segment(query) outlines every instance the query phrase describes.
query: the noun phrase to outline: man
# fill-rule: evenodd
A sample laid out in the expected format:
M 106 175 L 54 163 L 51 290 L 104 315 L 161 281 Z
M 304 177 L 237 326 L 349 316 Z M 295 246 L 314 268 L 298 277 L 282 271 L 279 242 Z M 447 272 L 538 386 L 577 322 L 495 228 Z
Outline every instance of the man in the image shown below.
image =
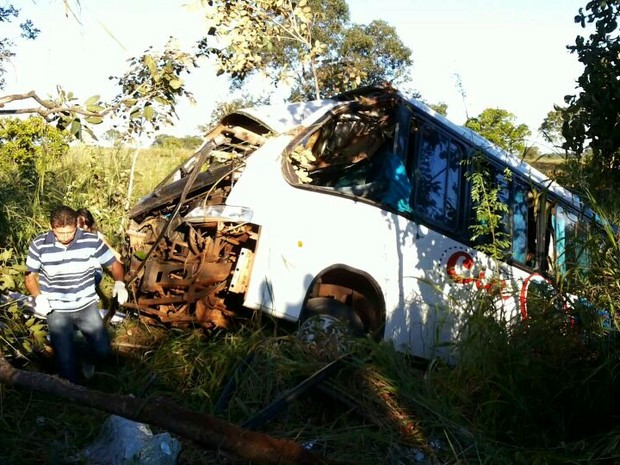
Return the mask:
M 107 268 L 115 281 L 112 297 L 116 297 L 121 306 L 127 301 L 128 295 L 123 279 L 124 275 L 123 265 L 115 258 L 113 253 L 105 243 L 95 234 L 83 231 L 77 228 L 77 212 L 71 208 L 63 205 L 54 209 L 50 216 L 51 231 L 37 236 L 31 243 L 26 263 L 27 270 L 25 280 L 26 289 L 35 299 L 35 313 L 41 316 L 46 316 L 51 340 L 60 376 L 73 383 L 77 381 L 76 360 L 74 342 L 74 326 L 81 330 L 94 356 L 100 359 L 104 358 L 110 353 L 110 340 L 98 307 L 98 297 L 95 284 L 95 274 L 100 267 Z M 83 374 L 92 376 L 94 359 L 89 359 L 90 352 L 85 359 L 91 372 Z

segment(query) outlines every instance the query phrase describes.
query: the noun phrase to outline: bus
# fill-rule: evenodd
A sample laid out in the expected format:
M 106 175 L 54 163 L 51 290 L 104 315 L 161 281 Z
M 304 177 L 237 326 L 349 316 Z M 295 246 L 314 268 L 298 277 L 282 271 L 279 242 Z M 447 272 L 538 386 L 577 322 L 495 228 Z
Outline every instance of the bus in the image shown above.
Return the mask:
M 344 323 L 350 332 L 391 340 L 395 346 L 421 358 L 449 357 L 450 346 L 458 339 L 466 317 L 466 303 L 481 293 L 493 298 L 500 318 L 522 320 L 527 318 L 535 284 L 553 288 L 554 280 L 572 266 L 586 263 L 582 238 L 594 217 L 579 198 L 518 157 L 501 150 L 475 132 L 449 121 L 416 99 L 411 99 L 389 86 L 374 86 L 347 92 L 329 99 L 240 109 L 225 116 L 208 134 L 203 145 L 131 209 L 125 257 L 130 300 L 125 306 L 136 311 L 147 320 L 179 327 L 227 328 L 234 318 L 258 312 L 303 325 L 311 321 Z M 489 234 L 472 234 L 478 202 L 472 200 L 473 176 L 480 165 L 473 160 L 481 160 L 496 189 L 496 197 L 503 207 L 499 227 L 505 239 L 500 259 L 480 250 Z

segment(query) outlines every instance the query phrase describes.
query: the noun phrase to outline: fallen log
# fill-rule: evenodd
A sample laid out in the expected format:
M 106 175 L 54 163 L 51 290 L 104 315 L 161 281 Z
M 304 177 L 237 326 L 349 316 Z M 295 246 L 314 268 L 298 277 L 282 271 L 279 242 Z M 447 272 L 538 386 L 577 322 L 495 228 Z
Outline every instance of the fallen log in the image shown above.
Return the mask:
M 0 383 L 50 394 L 65 400 L 120 416 L 135 421 L 163 428 L 170 433 L 187 438 L 206 448 L 220 450 L 259 465 L 279 464 L 304 465 L 335 465 L 336 463 L 305 449 L 299 444 L 290 440 L 275 438 L 265 434 L 246 430 L 228 422 L 210 415 L 189 410 L 166 398 L 159 398 L 147 400 L 128 396 L 105 393 L 69 383 L 59 378 L 45 374 L 26 371 L 14 367 L 0 354 Z

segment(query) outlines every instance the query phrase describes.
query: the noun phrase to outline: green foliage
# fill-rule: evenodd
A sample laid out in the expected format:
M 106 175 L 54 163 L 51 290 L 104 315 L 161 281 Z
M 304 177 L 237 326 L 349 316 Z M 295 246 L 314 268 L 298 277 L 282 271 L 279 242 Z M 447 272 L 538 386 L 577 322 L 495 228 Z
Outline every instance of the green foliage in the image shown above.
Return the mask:
M 610 353 L 604 339 L 589 337 L 581 329 L 572 327 L 568 318 L 534 318 L 514 328 L 482 312 L 481 307 L 469 314 L 467 335 L 460 347 L 461 357 L 453 370 L 446 370 L 434 375 L 437 399 L 453 414 L 459 411 L 463 418 L 459 420 L 475 426 L 480 441 L 488 440 L 515 448 L 527 445 L 520 463 L 532 463 L 532 456 L 557 455 L 561 457 L 551 463 L 565 463 L 565 459 L 583 456 L 581 440 L 587 437 L 605 435 L 618 412 L 609 394 L 615 390 L 619 366 L 617 348 Z
M 377 85 L 387 81 L 396 86 L 403 85 L 410 82 L 411 50 L 402 43 L 394 27 L 381 20 L 376 20 L 367 25 L 354 24 L 345 28 L 342 33 L 342 39 L 330 38 L 328 42 L 329 46 L 316 71 L 322 96 L 328 96 L 354 89 L 360 85 Z M 292 94 L 292 99 L 308 99 L 313 97 L 310 86 L 297 82 Z
M 58 164 L 68 150 L 68 136 L 55 128 L 46 124 L 42 118 L 32 117 L 25 120 L 7 118 L 0 120 L 0 243 L 11 246 L 20 252 L 24 251 L 36 231 L 46 227 L 48 223 L 43 206 L 61 196 L 57 196 L 56 184 Z
M 121 148 L 106 149 L 99 147 L 90 147 L 78 145 L 70 150 L 66 157 L 62 159 L 59 165 L 61 171 L 57 176 L 64 203 L 75 208 L 88 208 L 94 216 L 99 229 L 109 238 L 113 245 L 118 244 L 123 238 L 126 213 L 125 206 L 127 202 L 127 189 L 129 177 L 129 169 L 131 161 L 130 150 Z
M 592 156 L 588 163 L 593 176 L 591 188 L 596 190 L 600 187 L 610 187 L 616 185 L 620 177 L 620 131 L 618 127 L 618 108 L 620 108 L 620 80 L 618 79 L 620 62 L 620 37 L 618 33 L 618 22 L 620 14 L 620 2 L 613 0 L 608 1 L 590 0 L 574 19 L 580 26 L 593 25 L 594 29 L 587 39 L 581 35 L 576 38 L 575 45 L 567 47 L 572 53 L 576 53 L 580 62 L 584 65 L 584 71 L 577 81 L 582 91 L 576 95 L 566 95 L 565 100 L 567 106 L 563 111 L 563 134 L 566 139 L 565 147 L 579 154 L 583 153 L 585 144 L 589 144 L 592 149 Z
M 179 98 L 186 98 L 193 102 L 193 95 L 186 90 L 183 76 L 196 66 L 196 55 L 177 50 L 169 44 L 164 51 L 159 53 L 149 48 L 143 55 L 129 59 L 129 69 L 122 77 L 109 77 L 116 82 L 121 91 L 110 101 L 105 101 L 98 95 L 94 95 L 82 101 L 70 91 L 57 86 L 57 96 L 42 98 L 34 91 L 24 93 L 0 96 L 0 105 L 5 106 L 16 101 L 34 101 L 33 106 L 26 108 L 5 109 L 5 112 L 16 114 L 38 114 L 48 122 L 55 124 L 57 128 L 68 133 L 74 138 L 82 140 L 85 133 L 96 139 L 91 127 L 111 117 L 116 121 L 113 129 L 122 133 L 126 140 L 150 131 L 157 131 L 163 125 L 171 124 L 176 115 L 175 108 Z
M 471 196 L 475 216 L 475 220 L 470 227 L 472 233 L 471 240 L 478 244 L 476 248 L 495 259 L 503 259 L 511 244 L 509 235 L 503 231 L 502 226 L 509 211 L 508 205 L 500 200 L 499 194 L 502 188 L 483 156 L 475 155 L 471 160 L 472 168 L 467 175 L 468 179 L 471 183 Z M 511 175 L 510 169 L 506 169 L 503 174 L 504 178 L 509 180 Z
M 608 205 L 605 211 L 602 206 L 598 205 L 593 194 L 587 192 L 586 197 L 591 205 L 596 209 L 600 224 L 596 227 L 592 225 L 582 239 L 586 255 L 582 261 L 587 263 L 587 267 L 575 267 L 569 270 L 566 280 L 574 283 L 574 287 L 579 288 L 579 295 L 583 297 L 590 308 L 608 311 L 611 318 L 610 323 L 614 324 L 616 329 L 620 328 L 620 309 L 617 304 L 620 300 L 620 245 L 617 224 L 620 219 L 618 205 L 614 205 L 615 209 L 611 210 Z
M 238 109 L 252 107 L 269 103 L 269 97 L 264 96 L 260 97 L 254 96 L 244 92 L 241 96 L 233 98 L 223 101 L 217 102 L 215 109 L 212 111 L 210 120 L 208 124 L 200 126 L 199 129 L 202 133 L 206 133 L 212 129 L 212 126 L 216 125 L 222 118 Z
M 361 83 L 374 84 L 385 81 L 391 81 L 396 84 L 409 81 L 408 68 L 411 64 L 411 51 L 402 44 L 393 27 L 382 21 L 374 21 L 368 25 L 349 25 L 349 10 L 344 0 L 303 0 L 296 3 L 277 0 L 262 0 L 258 2 L 222 0 L 214 2 L 204 2 L 210 33 L 199 45 L 202 55 L 215 57 L 219 74 L 227 74 L 232 78 L 234 86 L 240 88 L 253 76 L 263 72 L 276 84 L 284 82 L 290 83 L 292 88 L 291 99 L 315 99 L 358 87 Z
M 121 78 L 115 78 L 122 91 L 116 99 L 116 103 L 113 107 L 114 114 L 125 122 L 128 135 L 139 135 L 147 128 L 158 131 L 162 124 L 172 124 L 175 114 L 176 101 L 183 96 L 193 101 L 193 95 L 186 89 L 182 75 L 195 67 L 196 59 L 195 55 L 180 51 L 170 45 L 161 53 L 156 53 L 149 48 L 142 56 L 129 59 L 130 68 Z
M 564 122 L 563 109 L 557 106 L 554 110 L 549 112 L 539 128 L 539 132 L 543 135 L 544 140 L 551 144 L 555 148 L 563 148 L 566 140 L 562 134 L 562 129 Z
M 5 302 L 0 300 L 0 351 L 6 358 L 23 362 L 27 361 L 35 351 L 41 351 L 44 347 L 46 332 L 44 323 L 32 317 L 24 317 L 24 312 L 19 307 L 19 302 L 9 300 Z M 20 288 L 21 279 L 26 269 L 23 265 L 16 263 L 16 258 L 13 249 L 0 249 L 0 293 L 6 293 Z
M 439 102 L 441 103 L 431 104 L 427 104 L 428 106 L 439 114 L 443 116 L 447 116 L 448 105 L 443 102 Z
M 499 108 L 487 108 L 478 117 L 470 118 L 465 122 L 465 126 L 475 131 L 499 147 L 518 156 L 522 156 L 525 150 L 525 139 L 532 134 L 525 124 L 514 126 L 515 116 L 507 111 Z
M 168 149 L 185 149 L 189 150 L 196 149 L 202 144 L 202 138 L 198 136 L 191 136 L 177 137 L 165 134 L 161 134 L 156 136 L 154 142 L 152 143 L 152 147 L 158 147 Z
M 45 159 L 48 163 L 56 161 L 67 151 L 69 139 L 67 135 L 48 126 L 42 118 L 34 116 L 26 120 L 11 118 L 4 118 L 0 120 L 0 143 L 2 147 L 2 163 L 7 165 L 14 164 L 17 170 L 16 174 L 22 178 L 35 180 L 37 175 L 37 160 Z

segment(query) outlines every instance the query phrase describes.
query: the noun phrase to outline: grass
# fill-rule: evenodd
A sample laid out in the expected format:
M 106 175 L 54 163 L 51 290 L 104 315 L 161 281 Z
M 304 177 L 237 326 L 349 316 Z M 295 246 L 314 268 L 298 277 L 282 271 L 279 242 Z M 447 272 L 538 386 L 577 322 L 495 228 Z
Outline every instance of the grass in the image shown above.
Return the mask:
M 87 384 L 91 388 L 113 393 L 133 394 L 147 399 L 162 396 L 170 397 L 181 405 L 197 411 L 215 414 L 239 425 L 255 415 L 270 402 L 322 367 L 324 362 L 313 357 L 295 337 L 287 334 L 276 335 L 272 325 L 249 327 L 235 334 L 219 333 L 207 338 L 202 331 L 170 331 L 145 325 L 131 318 L 114 330 L 115 357 Z M 310 391 L 258 429 L 274 436 L 297 440 L 335 459 L 347 461 L 355 460 L 362 464 L 381 463 L 385 454 L 395 457 L 411 451 L 413 447 L 423 447 L 424 440 L 418 431 L 403 426 L 404 412 L 397 402 L 398 397 L 387 378 L 366 362 L 374 351 L 382 350 L 370 343 L 360 351 L 366 360 L 356 357 L 331 381 L 331 390 L 341 393 L 328 395 L 321 391 Z M 2 386 L 2 420 L 0 427 L 0 459 L 10 464 L 65 463 L 95 439 L 107 415 L 40 394 L 16 390 Z M 180 464 L 237 463 L 212 451 L 205 451 L 183 440 Z M 49 360 L 34 356 L 27 369 L 45 369 Z M 224 390 L 233 375 L 236 379 L 235 389 Z M 337 400 L 347 397 L 348 403 Z
M 256 429 L 275 437 L 293 439 L 334 460 L 362 465 L 416 463 L 414 457 L 434 458 L 435 463 L 453 464 L 612 463 L 597 457 L 617 460 L 620 456 L 614 419 L 619 412 L 612 397 L 619 366 L 617 352 L 603 360 L 594 358 L 598 344 L 591 344 L 586 351 L 581 340 L 561 335 L 556 329 L 540 325 L 503 345 L 471 340 L 460 364 L 453 368 L 437 362 L 424 367 L 386 343 L 360 340 L 340 371 L 317 387 L 309 390 Z M 167 396 L 186 408 L 215 415 L 240 426 L 254 417 L 265 407 L 325 365 L 325 359 L 310 351 L 290 332 L 267 320 L 257 321 L 234 333 L 171 330 L 145 325 L 132 317 L 113 329 L 114 355 L 87 386 L 109 393 L 132 394 L 146 399 Z M 0 386 L 0 464 L 65 463 L 95 439 L 107 415 L 47 396 Z M 200 464 L 243 463 L 178 438 L 183 445 L 178 464 L 191 465 Z M 26 368 L 47 370 L 49 360 L 35 355 Z M 486 334 L 495 330 L 481 319 Z M 545 352 L 532 350 L 544 343 Z

